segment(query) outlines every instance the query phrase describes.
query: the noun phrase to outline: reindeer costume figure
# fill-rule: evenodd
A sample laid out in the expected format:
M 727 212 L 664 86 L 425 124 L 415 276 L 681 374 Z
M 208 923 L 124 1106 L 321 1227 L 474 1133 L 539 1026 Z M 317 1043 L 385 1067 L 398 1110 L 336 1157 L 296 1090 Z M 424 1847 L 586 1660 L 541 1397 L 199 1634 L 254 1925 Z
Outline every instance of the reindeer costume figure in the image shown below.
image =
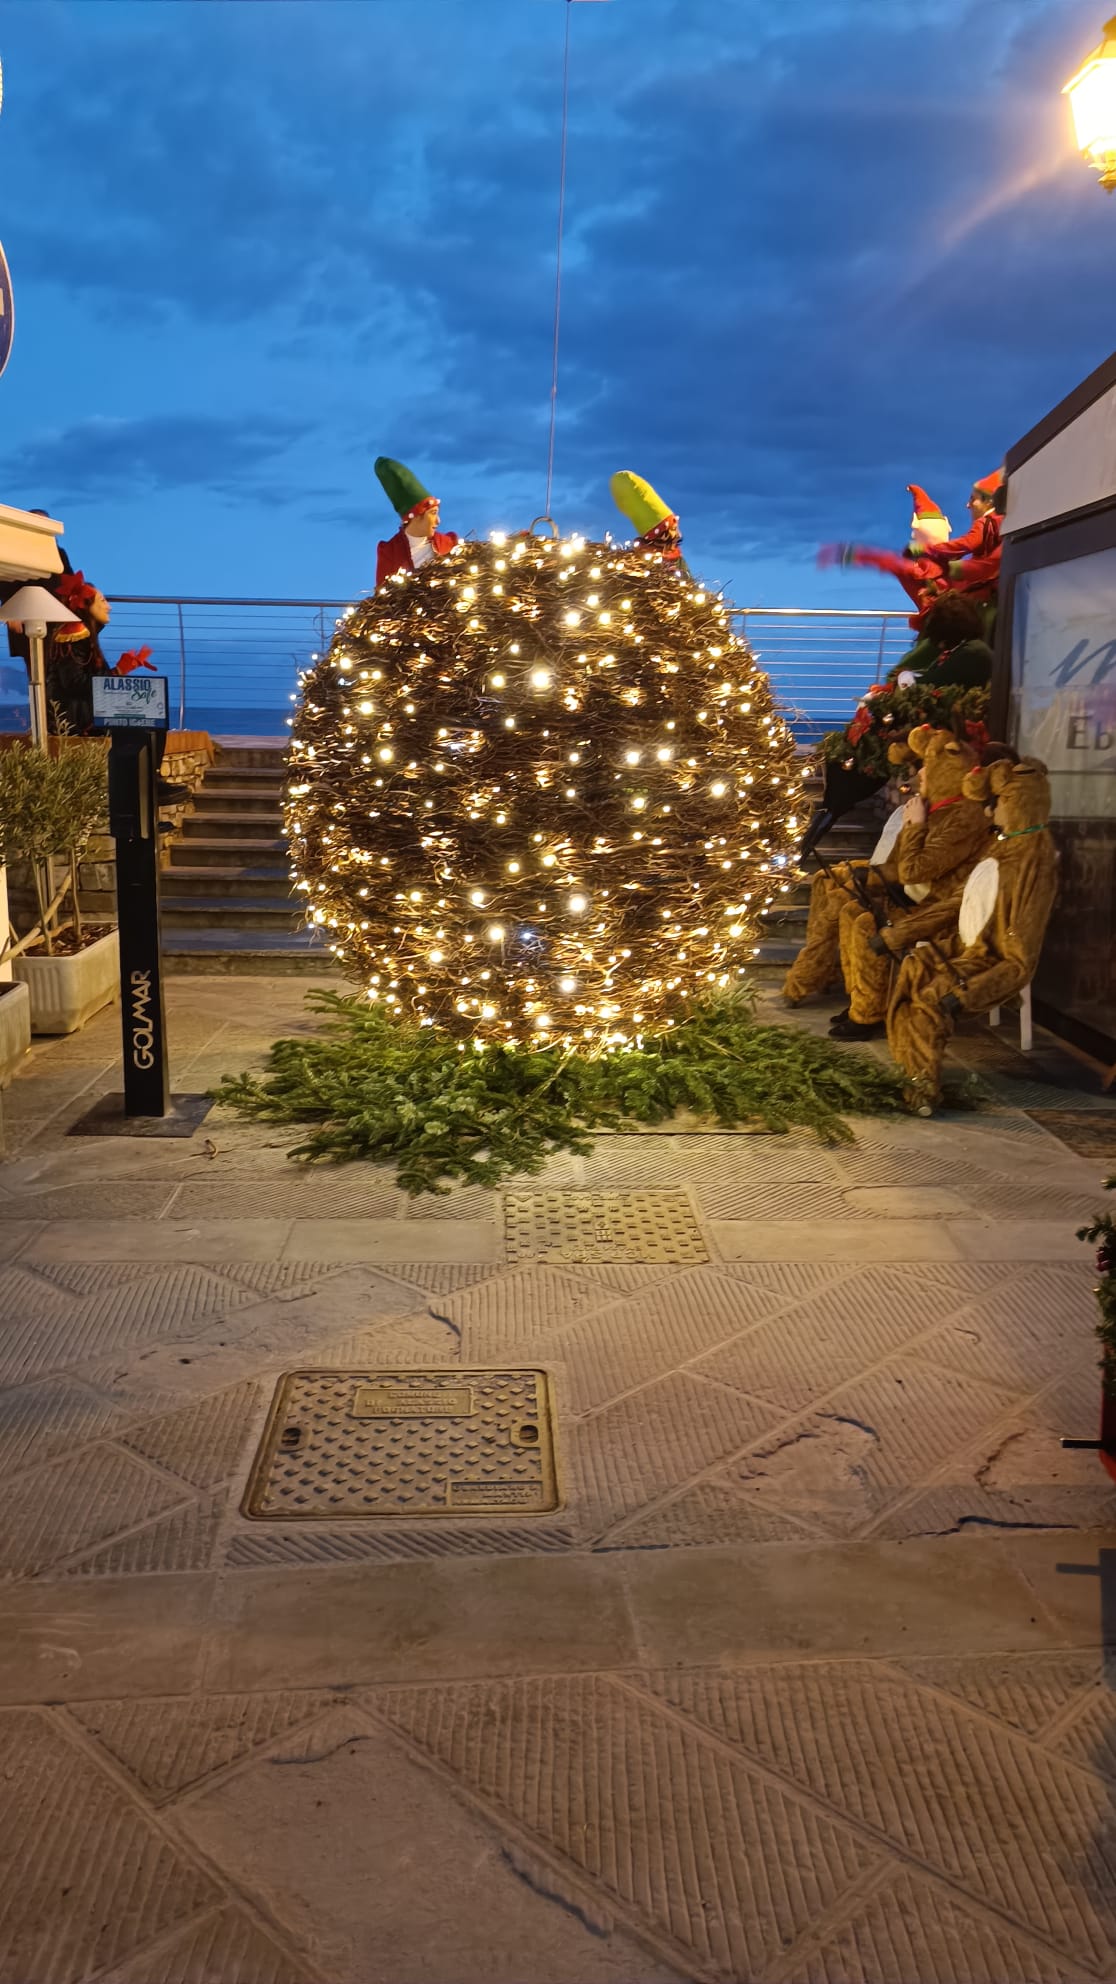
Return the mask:
M 1050 792 L 1046 766 L 1034 758 L 1015 761 L 1001 760 L 970 774 L 965 781 L 966 796 L 979 803 L 994 801 L 994 823 L 1000 834 L 989 856 L 975 866 L 958 901 L 929 906 L 895 931 L 881 932 L 878 942 L 894 953 L 901 947 L 907 950 L 894 985 L 886 1021 L 891 1055 L 906 1076 L 908 1101 L 921 1114 L 929 1115 L 939 1101 L 941 1062 L 959 1012 L 985 1013 L 1024 988 L 1034 975 L 1057 890 L 1058 856 L 1049 830 Z
M 920 726 L 890 755 L 897 764 L 911 755 L 921 759 L 920 793 L 892 812 L 869 863 L 843 863 L 821 869 L 813 880 L 806 940 L 783 985 L 784 996 L 792 1005 L 823 991 L 842 972 L 850 1006 L 833 1020 L 830 1031 L 838 1038 L 867 1038 L 880 1028 L 887 1010 L 889 964 L 868 947 L 880 926 L 901 925 L 922 903 L 955 894 L 989 842 L 989 827 L 982 807 L 963 798 L 963 779 L 976 763 L 976 749 L 950 732 Z

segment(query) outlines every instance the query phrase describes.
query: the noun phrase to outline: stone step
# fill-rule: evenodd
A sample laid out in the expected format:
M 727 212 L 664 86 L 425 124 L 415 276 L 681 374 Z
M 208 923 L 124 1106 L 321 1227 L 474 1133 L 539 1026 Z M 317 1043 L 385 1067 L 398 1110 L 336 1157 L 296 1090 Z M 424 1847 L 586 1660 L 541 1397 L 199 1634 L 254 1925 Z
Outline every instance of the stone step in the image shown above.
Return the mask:
M 165 972 L 172 976 L 200 974 L 338 976 L 343 968 L 314 932 L 300 931 L 283 932 L 260 929 L 244 930 L 168 930 L 161 950 Z
M 286 761 L 286 747 L 282 745 L 245 744 L 240 746 L 220 746 L 214 766 L 220 770 L 237 767 L 276 772 L 282 776 Z
M 277 821 L 281 819 L 281 798 L 278 788 L 273 791 L 259 788 L 229 787 L 210 788 L 208 779 L 193 797 L 194 812 L 240 812 L 263 813 Z
M 286 864 L 226 863 L 220 866 L 198 867 L 173 865 L 163 872 L 167 893 L 187 899 L 211 897 L 268 902 L 276 900 L 289 902 L 302 901 L 295 896 Z
M 205 776 L 205 783 L 211 792 L 228 792 L 229 786 L 238 786 L 242 792 L 281 792 L 285 774 L 283 766 L 259 766 L 255 764 L 212 764 Z
M 269 812 L 251 812 L 223 811 L 214 808 L 198 813 L 189 813 L 183 818 L 182 829 L 184 839 L 191 841 L 221 840 L 231 842 L 251 841 L 271 845 L 287 845 L 277 830 L 277 819 Z
M 223 866 L 234 868 L 248 867 L 287 874 L 289 865 L 286 843 L 281 837 L 258 838 L 254 837 L 203 838 L 195 835 L 175 842 L 170 851 L 170 864 L 176 868 Z
M 804 898 L 801 902 L 786 903 L 763 910 L 760 914 L 760 921 L 766 931 L 782 933 L 790 930 L 805 929 L 808 913 L 808 898 Z
M 167 930 L 268 930 L 294 932 L 300 927 L 302 915 L 301 902 L 255 896 L 187 896 L 168 893 L 162 896 L 161 909 L 162 926 Z
M 767 938 L 762 940 L 753 964 L 787 967 L 794 962 L 800 947 L 796 941 L 780 938 Z

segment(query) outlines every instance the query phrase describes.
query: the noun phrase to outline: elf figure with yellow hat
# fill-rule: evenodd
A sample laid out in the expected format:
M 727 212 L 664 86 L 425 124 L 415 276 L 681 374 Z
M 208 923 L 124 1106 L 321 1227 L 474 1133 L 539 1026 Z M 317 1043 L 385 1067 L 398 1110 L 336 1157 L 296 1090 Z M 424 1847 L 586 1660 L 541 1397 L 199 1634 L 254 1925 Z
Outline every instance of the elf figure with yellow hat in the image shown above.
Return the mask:
M 401 528 L 392 538 L 379 542 L 377 549 L 376 589 L 395 573 L 418 569 L 433 559 L 441 558 L 459 542 L 457 534 L 438 531 L 440 500 L 428 492 L 415 474 L 402 464 L 390 458 L 380 457 L 374 462 L 374 471 L 401 520 Z
M 657 556 L 665 563 L 681 562 L 681 535 L 678 515 L 671 511 L 647 480 L 630 471 L 618 471 L 610 478 L 610 489 L 617 507 L 633 527 L 637 535 L 638 547 L 651 556 Z

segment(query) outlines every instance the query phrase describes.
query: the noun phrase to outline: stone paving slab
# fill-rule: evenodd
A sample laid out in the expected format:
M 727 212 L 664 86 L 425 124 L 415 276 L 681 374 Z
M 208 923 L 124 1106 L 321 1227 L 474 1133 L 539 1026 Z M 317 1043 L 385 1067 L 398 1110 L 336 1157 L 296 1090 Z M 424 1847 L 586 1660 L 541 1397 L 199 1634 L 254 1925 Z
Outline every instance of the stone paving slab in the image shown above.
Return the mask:
M 995 1107 L 954 1118 L 859 1121 L 852 1145 L 682 1126 L 600 1138 L 587 1158 L 560 1157 L 514 1192 L 688 1193 L 709 1263 L 507 1261 L 503 1193 L 469 1190 L 408 1202 L 382 1167 L 304 1171 L 288 1163 L 283 1132 L 215 1114 L 184 1144 L 74 1143 L 66 1126 L 118 1079 L 116 1013 L 69 1041 L 38 1044 L 2 1101 L 8 1159 L 0 1168 L 0 1473 L 6 1493 L 0 1616 L 0 1732 L 19 1879 L 0 1873 L 0 1978 L 23 1984 L 517 1983 L 520 1978 L 747 1984 L 1051 1984 L 1116 1976 L 1111 1816 L 1116 1784 L 1116 1496 L 1092 1455 L 1062 1452 L 1060 1434 L 1093 1432 L 1097 1409 L 1091 1268 L 1073 1232 L 1099 1201 L 1100 1168 L 1021 1111 L 1027 1095 L 1114 1122 L 1043 1039 L 1029 1064 L 983 1029 L 958 1045 L 999 1087 Z M 277 1378 L 287 1369 L 487 1364 L 546 1367 L 556 1387 L 563 1508 L 539 1518 L 261 1525 L 240 1513 L 245 1483 Z M 307 1027 L 301 982 L 256 978 L 248 1016 L 236 981 L 196 978 L 169 986 L 175 1085 L 260 1063 L 271 1038 Z M 41 1783 L 42 1812 L 28 1820 L 18 1801 Z

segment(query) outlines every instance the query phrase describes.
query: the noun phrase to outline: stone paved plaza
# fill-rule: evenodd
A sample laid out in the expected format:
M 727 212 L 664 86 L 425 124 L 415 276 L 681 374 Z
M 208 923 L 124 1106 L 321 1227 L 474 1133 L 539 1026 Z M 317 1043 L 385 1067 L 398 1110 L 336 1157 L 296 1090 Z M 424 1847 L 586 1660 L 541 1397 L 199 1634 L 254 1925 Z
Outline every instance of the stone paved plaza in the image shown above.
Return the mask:
M 558 1158 L 540 1178 L 413 1203 L 371 1167 L 297 1172 L 284 1155 L 292 1136 L 213 1115 L 190 1140 L 70 1139 L 68 1126 L 120 1079 L 114 1011 L 68 1041 L 38 1044 L 2 1101 L 6 1156 L 0 1172 L 0 1462 L 4 1494 L 0 1652 L 0 1979 L 3 1984 L 539 1984 L 1056 1984 L 1116 1977 L 1116 1732 L 1104 1646 L 1116 1637 L 1116 1503 L 1095 1455 L 1063 1452 L 1060 1436 L 1095 1434 L 1098 1404 L 1089 1256 L 1073 1236 L 1116 1164 L 1116 1105 L 1046 1045 L 1026 1063 L 985 1030 L 959 1049 L 986 1068 L 994 1097 L 986 1111 L 933 1121 L 857 1122 L 854 1145 L 711 1132 L 601 1137 L 590 1158 Z M 240 1509 L 279 1376 L 290 1371 L 454 1371 L 544 1369 L 553 1383 L 560 1507 L 539 1515 L 251 1520 Z M 193 1092 L 258 1061 L 272 1038 L 301 1028 L 304 978 L 172 980 L 174 1087 Z M 560 1193 L 587 1194 L 598 1259 L 544 1258 Z M 647 1258 L 602 1259 L 625 1206 L 645 1221 Z M 660 1246 L 654 1221 L 669 1208 L 675 1237 Z

